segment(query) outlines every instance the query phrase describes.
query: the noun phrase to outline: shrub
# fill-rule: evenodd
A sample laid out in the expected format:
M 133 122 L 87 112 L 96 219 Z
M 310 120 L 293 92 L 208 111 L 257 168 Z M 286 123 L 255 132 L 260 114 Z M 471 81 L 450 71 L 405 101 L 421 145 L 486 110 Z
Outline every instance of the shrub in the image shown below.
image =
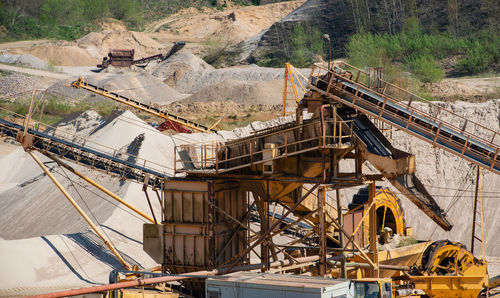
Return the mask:
M 416 19 L 410 17 L 405 24 L 401 33 L 391 36 L 387 34 L 382 35 L 365 32 L 360 32 L 350 37 L 346 47 L 347 58 L 350 63 L 359 67 L 386 67 L 390 64 L 397 64 L 402 63 L 405 67 L 413 72 L 422 80 L 426 82 L 433 82 L 441 80 L 444 72 L 438 67 L 438 61 L 447 57 L 458 55 L 466 55 L 466 57 L 457 63 L 457 68 L 460 72 L 471 74 L 486 71 L 492 63 L 500 63 L 500 37 L 498 32 L 485 31 L 477 33 L 473 38 L 458 37 L 448 33 L 437 33 L 431 34 L 423 33 Z
M 382 47 L 380 43 L 382 40 L 378 35 L 374 35 L 370 33 L 361 32 L 354 35 L 350 37 L 346 49 L 348 61 L 352 64 L 356 66 L 363 67 L 382 67 L 384 58 L 386 54 L 384 47 Z
M 288 57 L 291 63 L 297 67 L 308 67 L 314 62 L 314 58 L 319 55 L 324 57 L 325 42 L 322 37 L 321 32 L 315 27 L 308 26 L 301 24 L 297 24 L 294 28 L 290 38 L 290 44 L 292 49 L 292 53 L 290 57 Z
M 413 71 L 419 78 L 422 82 L 436 82 L 441 81 L 444 75 L 443 71 L 433 57 L 428 55 L 424 55 L 412 59 L 408 61 L 408 64 Z

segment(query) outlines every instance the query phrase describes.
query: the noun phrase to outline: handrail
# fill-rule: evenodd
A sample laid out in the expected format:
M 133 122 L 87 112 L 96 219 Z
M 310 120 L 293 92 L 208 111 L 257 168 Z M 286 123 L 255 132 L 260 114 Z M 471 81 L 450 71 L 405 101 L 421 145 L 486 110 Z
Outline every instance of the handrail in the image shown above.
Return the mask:
M 436 115 L 410 105 L 413 98 L 426 100 L 393 84 L 384 81 L 382 93 L 361 83 L 352 80 L 352 74 L 334 67 L 327 75 L 315 77 L 316 83 L 320 81 L 327 86 L 326 91 L 319 89 L 313 85 L 313 79 L 308 87 L 323 92 L 327 95 L 331 95 L 331 88 L 339 92 L 349 92 L 354 95 L 352 102 L 342 99 L 342 94 L 338 99 L 359 110 L 372 109 L 364 111 L 379 119 L 387 112 L 390 118 L 383 120 L 392 126 L 399 126 L 408 133 L 432 142 L 435 146 L 438 139 L 455 147 L 447 148 L 443 143 L 439 146 L 473 162 L 479 164 L 492 170 L 498 162 L 496 160 L 499 149 L 498 141 L 495 143 L 495 138 L 500 132 L 471 121 L 438 105 L 431 103 L 429 105 L 436 108 Z M 396 86 L 398 90 L 410 95 L 410 101 L 406 103 L 386 93 L 388 85 Z M 450 116 L 454 119 L 462 120 L 464 127 L 460 127 L 441 118 L 445 116 Z M 419 136 L 414 132 L 409 132 L 411 122 L 413 129 L 419 129 L 432 137 L 430 141 L 427 137 Z M 315 64 L 311 70 L 311 74 L 323 72 L 315 68 L 325 70 L 323 66 Z M 488 132 L 488 139 L 476 135 L 479 129 Z M 377 101 L 376 103 L 363 99 L 363 93 Z M 463 156 L 466 149 L 474 156 Z M 470 133 L 468 127 L 474 126 L 475 133 Z M 409 118 L 404 117 L 399 113 L 410 114 Z M 474 160 L 481 155 L 481 162 Z M 331 84 L 332 78 L 336 79 L 335 83 Z M 347 88 L 354 90 L 352 91 L 344 90 Z
M 464 121 L 464 123 L 469 123 L 476 126 L 486 130 L 493 134 L 493 136 L 500 135 L 500 131 L 494 130 L 478 123 L 471 121 L 465 117 L 440 106 L 422 97 L 404 89 L 396 85 L 386 81 L 382 79 L 378 79 L 383 83 L 388 86 L 390 86 L 419 100 L 426 103 L 430 106 L 434 108 L 438 111 L 438 115 L 433 115 L 422 110 L 410 106 L 412 103 L 406 104 L 404 108 L 417 111 L 421 114 L 425 115 L 432 120 L 441 121 L 449 127 L 456 128 L 461 134 L 467 133 L 471 135 L 471 137 L 488 142 L 485 144 L 498 145 L 489 140 L 487 140 L 480 137 L 475 137 L 474 135 L 451 123 L 440 119 L 437 117 L 441 112 L 445 112 L 451 114 L 454 118 L 458 118 Z M 348 79 L 341 75 L 336 74 L 334 71 L 330 71 L 334 76 L 339 77 L 355 85 L 360 85 L 364 87 L 369 89 L 371 92 L 380 97 L 389 99 L 390 101 L 399 105 L 404 102 L 394 97 L 389 94 L 381 93 L 374 89 L 367 86 L 367 85 Z M 369 75 L 369 74 L 357 68 L 342 61 L 340 64 L 341 66 L 346 65 L 357 70 L 362 72 L 364 74 Z M 316 64 L 312 67 L 322 67 L 320 64 Z
M 176 146 L 175 152 L 185 151 L 196 154 L 198 156 L 189 155 L 189 159 L 176 158 L 175 163 L 176 172 L 188 172 L 191 170 L 177 166 L 178 162 L 191 165 L 194 169 L 191 171 L 210 170 L 220 173 L 260 164 L 314 150 L 325 148 L 340 148 L 351 140 L 353 136 L 352 134 L 343 135 L 340 133 L 334 136 L 321 134 L 292 142 L 288 142 L 288 134 L 292 132 L 306 128 L 315 128 L 320 130 L 321 120 L 317 119 L 304 124 L 280 130 L 262 134 L 258 134 L 238 140 L 234 140 L 224 144 L 219 142 L 208 144 L 184 144 Z M 274 149 L 282 153 L 274 157 L 264 159 L 263 154 L 271 149 L 265 149 L 265 148 L 255 151 L 254 146 L 260 139 L 275 136 L 281 136 L 282 140 Z M 334 126 L 334 130 L 341 130 L 343 125 L 348 125 L 352 128 L 352 120 L 327 119 L 323 122 Z M 231 156 L 226 153 L 237 147 L 244 147 L 248 149 L 235 156 Z M 235 166 L 228 166 L 227 163 L 233 163 Z M 302 148 L 298 150 L 295 148 Z

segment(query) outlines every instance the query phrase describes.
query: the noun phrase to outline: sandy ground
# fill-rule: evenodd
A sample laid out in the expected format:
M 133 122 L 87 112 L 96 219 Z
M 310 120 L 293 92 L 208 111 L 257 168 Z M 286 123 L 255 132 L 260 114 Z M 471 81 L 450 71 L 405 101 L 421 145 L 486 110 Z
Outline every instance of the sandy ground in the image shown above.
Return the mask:
M 215 39 L 237 43 L 253 36 L 272 25 L 275 22 L 281 19 L 305 2 L 304 0 L 298 1 L 289 1 L 259 6 L 231 7 L 227 8 L 222 11 L 211 9 L 206 9 L 201 12 L 193 8 L 183 10 L 169 17 L 154 23 L 149 26 L 146 30 L 153 37 L 163 43 L 182 40 L 192 42 L 199 42 L 209 39 Z
M 61 80 L 67 79 L 71 77 L 70 75 L 62 73 L 59 73 L 34 69 L 15 66 L 3 64 L 0 64 L 0 69 L 6 71 L 17 72 L 36 76 L 45 77 Z
M 456 98 L 473 99 L 482 95 L 492 96 L 496 98 L 500 97 L 500 77 L 496 76 L 496 77 L 466 78 L 448 78 L 438 83 L 431 83 L 426 85 L 430 91 L 432 96 L 439 98 Z
M 208 39 L 218 42 L 222 42 L 234 44 L 257 34 L 285 16 L 306 1 L 300 0 L 259 6 L 237 7 L 231 7 L 221 11 L 208 9 L 201 12 L 195 9 L 184 10 L 167 18 L 150 25 L 145 32 L 139 32 L 127 31 L 125 27 L 116 21 L 106 21 L 101 24 L 103 32 L 93 32 L 73 42 L 44 40 L 12 42 L 0 44 L 0 52 L 6 52 L 12 54 L 30 54 L 44 60 L 50 64 L 58 66 L 86 66 L 98 64 L 111 48 L 135 48 L 135 59 L 168 51 L 174 41 L 188 41 L 187 48 L 198 52 L 202 42 Z

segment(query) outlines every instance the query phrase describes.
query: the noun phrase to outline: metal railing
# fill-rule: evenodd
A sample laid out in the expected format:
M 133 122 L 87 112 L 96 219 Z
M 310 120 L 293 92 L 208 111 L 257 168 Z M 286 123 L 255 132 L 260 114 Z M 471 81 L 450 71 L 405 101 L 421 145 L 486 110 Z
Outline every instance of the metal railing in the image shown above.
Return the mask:
M 33 139 L 31 146 L 38 150 L 50 152 L 55 154 L 60 157 L 72 160 L 80 164 L 115 174 L 123 178 L 134 180 L 138 182 L 143 182 L 146 174 L 151 175 L 150 184 L 155 186 L 165 179 L 173 176 L 173 168 L 150 161 L 124 151 L 106 146 L 67 132 L 34 120 L 26 121 L 24 117 L 7 110 L 11 116 L 0 120 L 0 135 L 7 135 L 15 138 L 20 133 L 24 132 Z
M 337 117 L 330 119 L 315 119 L 306 123 L 263 134 L 256 133 L 255 135 L 238 140 L 234 140 L 226 143 L 192 144 L 179 145 L 174 148 L 174 152 L 178 157 L 175 162 L 175 173 L 209 171 L 217 174 L 240 169 L 273 161 L 278 159 L 285 158 L 310 151 L 329 148 L 338 149 L 352 146 L 351 142 L 353 138 L 352 129 L 353 124 L 351 120 L 345 121 Z M 275 145 L 271 148 L 264 148 L 263 143 L 267 143 L 266 139 Z M 274 151 L 265 159 L 264 153 Z M 347 135 L 343 130 L 349 131 Z
M 335 64 L 333 69 L 329 71 L 321 65 L 314 65 L 311 72 L 309 87 L 348 105 L 390 125 L 395 126 L 409 133 L 470 161 L 500 174 L 500 164 L 498 160 L 500 144 L 500 132 L 471 121 L 465 117 L 450 111 L 417 95 L 403 89 L 380 78 L 374 83 L 369 73 L 348 64 L 341 62 Z M 344 95 L 346 93 L 354 95 L 352 100 L 348 100 Z M 421 105 L 416 101 L 425 102 L 427 105 Z M 352 72 L 343 68 L 352 69 Z M 321 81 L 322 87 L 318 87 Z M 399 94 L 396 98 L 394 94 Z

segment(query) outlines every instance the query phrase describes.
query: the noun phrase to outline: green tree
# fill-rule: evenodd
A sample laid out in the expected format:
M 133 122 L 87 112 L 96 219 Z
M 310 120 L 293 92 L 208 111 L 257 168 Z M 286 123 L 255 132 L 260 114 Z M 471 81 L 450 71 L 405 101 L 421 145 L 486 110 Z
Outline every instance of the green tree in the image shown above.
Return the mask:
M 308 26 L 301 24 L 297 24 L 294 29 L 290 38 L 290 42 L 292 50 L 292 53 L 290 59 L 291 63 L 298 67 L 309 67 L 313 63 L 316 56 L 324 56 L 325 42 L 322 37 L 321 32 L 315 27 Z
M 108 4 L 110 13 L 112 17 L 123 21 L 127 23 L 133 27 L 137 27 L 141 25 L 143 21 L 141 8 L 138 3 L 131 0 L 109 0 Z
M 84 9 L 84 14 L 87 20 L 93 20 L 100 19 L 108 15 L 109 11 L 108 0 L 84 0 L 85 4 Z
M 41 7 L 40 12 L 40 21 L 46 24 L 69 25 L 77 24 L 86 21 L 83 16 L 83 12 L 84 2 L 81 0 L 45 0 Z

